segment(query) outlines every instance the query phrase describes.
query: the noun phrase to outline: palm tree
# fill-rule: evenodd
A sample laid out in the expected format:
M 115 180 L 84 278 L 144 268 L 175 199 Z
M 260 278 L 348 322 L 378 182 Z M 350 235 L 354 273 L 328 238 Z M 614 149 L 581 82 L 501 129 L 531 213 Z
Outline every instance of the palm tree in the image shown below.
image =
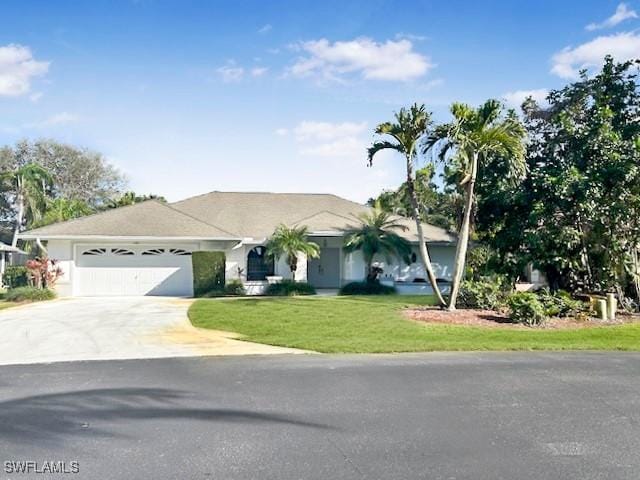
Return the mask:
M 18 235 L 25 224 L 39 220 L 46 207 L 46 201 L 47 193 L 52 182 L 52 178 L 48 171 L 39 165 L 33 163 L 29 163 L 13 170 L 2 174 L 2 180 L 8 184 L 8 189 L 12 194 L 14 199 L 16 211 L 15 223 L 12 244 L 13 248 L 17 246 Z
M 318 258 L 320 255 L 320 246 L 314 242 L 308 240 L 308 230 L 306 226 L 290 227 L 280 223 L 266 245 L 267 255 L 276 260 L 284 255 L 294 280 L 297 269 L 299 255 L 304 255 L 308 258 Z
M 110 201 L 106 204 L 106 208 L 116 208 L 133 205 L 139 203 L 149 200 L 157 200 L 161 202 L 166 203 L 166 199 L 162 196 L 157 195 L 153 194 L 145 195 L 139 195 L 132 191 L 129 191 L 124 193 L 116 199 Z
M 394 150 L 400 153 L 405 157 L 406 165 L 406 185 L 411 205 L 411 215 L 416 223 L 419 245 L 420 256 L 431 285 L 440 305 L 446 305 L 436 281 L 436 277 L 432 267 L 423 231 L 419 204 L 417 198 L 415 184 L 415 173 L 417 156 L 420 152 L 420 144 L 425 138 L 431 123 L 430 113 L 426 111 L 425 106 L 415 104 L 408 109 L 402 108 L 395 116 L 395 122 L 388 122 L 378 125 L 375 130 L 376 134 L 390 136 L 392 141 L 385 140 L 375 141 L 368 151 L 368 158 L 369 166 L 372 165 L 374 156 L 380 151 L 388 149 Z
M 362 251 L 367 270 L 367 281 L 375 280 L 373 269 L 373 261 L 376 254 L 384 255 L 388 263 L 391 263 L 392 257 L 397 257 L 402 259 L 409 265 L 412 251 L 410 242 L 393 231 L 398 230 L 406 231 L 407 227 L 391 216 L 389 212 L 383 211 L 378 203 L 371 211 L 360 214 L 358 218 L 361 224 L 358 229 L 350 232 L 345 239 L 344 252 L 351 253 L 358 250 Z
M 76 199 L 57 198 L 51 201 L 47 201 L 46 209 L 39 219 L 32 222 L 30 228 L 39 227 L 81 217 L 94 213 L 94 211 L 85 201 Z
M 458 174 L 459 186 L 463 191 L 464 202 L 455 259 L 454 270 L 448 309 L 454 311 L 464 271 L 470 232 L 471 215 L 475 199 L 474 189 L 479 167 L 497 158 L 504 160 L 508 169 L 509 177 L 514 179 L 522 176 L 526 171 L 524 138 L 526 131 L 514 112 L 510 111 L 504 117 L 502 104 L 496 100 L 489 100 L 476 109 L 462 103 L 454 103 L 450 109 L 454 118 L 452 122 L 437 127 L 424 146 L 426 150 L 433 148 L 437 143 L 440 147 L 439 155 L 442 160 L 450 159 Z

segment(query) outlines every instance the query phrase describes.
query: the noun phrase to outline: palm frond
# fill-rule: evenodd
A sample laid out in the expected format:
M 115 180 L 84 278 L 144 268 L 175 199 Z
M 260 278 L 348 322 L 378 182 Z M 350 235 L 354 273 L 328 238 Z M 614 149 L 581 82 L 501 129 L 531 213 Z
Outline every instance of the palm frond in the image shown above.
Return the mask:
M 376 141 L 367 149 L 368 161 L 368 166 L 372 166 L 373 162 L 373 158 L 379 151 L 387 149 L 391 149 L 399 152 L 404 153 L 403 147 L 398 143 L 393 143 L 389 141 Z

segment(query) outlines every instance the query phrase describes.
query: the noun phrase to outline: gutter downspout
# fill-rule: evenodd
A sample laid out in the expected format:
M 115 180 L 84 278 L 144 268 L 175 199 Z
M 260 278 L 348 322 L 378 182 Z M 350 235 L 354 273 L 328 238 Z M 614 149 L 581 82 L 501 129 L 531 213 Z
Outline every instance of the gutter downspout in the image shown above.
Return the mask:
M 44 255 L 48 257 L 48 252 L 47 250 L 42 243 L 40 238 L 38 236 L 36 239 L 36 243 L 38 247 Z

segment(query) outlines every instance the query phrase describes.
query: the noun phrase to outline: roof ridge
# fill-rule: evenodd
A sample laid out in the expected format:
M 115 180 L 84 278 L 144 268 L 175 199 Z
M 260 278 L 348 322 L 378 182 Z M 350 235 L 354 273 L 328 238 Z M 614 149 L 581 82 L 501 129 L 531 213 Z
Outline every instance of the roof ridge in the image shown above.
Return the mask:
M 226 191 L 214 190 L 212 191 L 206 192 L 189 197 L 170 203 L 172 205 L 194 199 L 214 194 L 236 194 L 259 195 L 274 195 L 278 196 L 285 195 L 295 195 L 318 196 L 332 197 L 361 206 L 367 206 L 332 193 L 310 192 L 282 192 L 260 191 Z
M 325 209 L 317 212 L 313 214 L 294 221 L 293 220 L 292 224 L 298 224 L 303 221 L 308 220 L 318 215 L 323 213 L 327 213 L 334 216 L 342 218 L 346 220 L 357 220 L 357 217 L 350 218 L 344 215 L 339 214 Z
M 182 211 L 176 208 L 169 204 L 162 204 L 166 207 L 182 215 L 197 221 L 201 223 L 210 227 L 213 227 L 223 232 L 233 236 L 240 237 L 238 234 L 229 231 L 218 226 L 205 221 L 198 218 L 192 215 Z

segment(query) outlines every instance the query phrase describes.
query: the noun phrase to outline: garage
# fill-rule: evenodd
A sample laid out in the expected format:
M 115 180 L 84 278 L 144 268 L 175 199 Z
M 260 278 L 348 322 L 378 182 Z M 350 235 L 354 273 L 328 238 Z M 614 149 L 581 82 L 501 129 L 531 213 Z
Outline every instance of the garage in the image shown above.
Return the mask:
M 75 244 L 74 249 L 75 266 L 73 277 L 73 291 L 75 296 L 138 296 L 145 295 L 168 296 L 193 296 L 193 287 L 191 252 L 197 249 L 195 245 L 169 245 L 147 244 L 142 245 L 114 244 Z

